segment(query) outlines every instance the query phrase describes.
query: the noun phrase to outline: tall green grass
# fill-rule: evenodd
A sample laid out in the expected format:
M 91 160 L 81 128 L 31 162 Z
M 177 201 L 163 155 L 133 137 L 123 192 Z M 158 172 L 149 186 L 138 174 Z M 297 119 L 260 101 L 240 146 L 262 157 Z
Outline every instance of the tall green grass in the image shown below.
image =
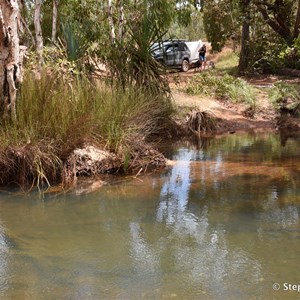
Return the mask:
M 282 81 L 280 81 L 276 83 L 269 89 L 268 95 L 271 102 L 275 108 L 275 109 L 279 111 L 284 108 L 285 108 L 292 112 L 295 116 L 299 116 L 300 112 L 300 89 L 298 85 L 293 84 L 289 84 Z
M 268 93 L 270 100 L 274 105 L 275 106 L 279 105 L 283 102 L 289 97 L 291 101 L 300 103 L 300 89 L 298 85 L 292 84 L 287 83 L 282 81 L 278 81 L 269 89 Z
M 53 181 L 59 178 L 64 160 L 73 149 L 85 142 L 97 143 L 121 156 L 139 141 L 147 141 L 157 134 L 167 131 L 173 110 L 171 101 L 163 95 L 162 96 L 146 94 L 142 91 L 135 88 L 118 89 L 99 82 L 93 82 L 80 78 L 65 82 L 60 79 L 54 78 L 51 74 L 44 72 L 39 81 L 30 73 L 25 74 L 25 79 L 22 85 L 17 104 L 17 119 L 13 122 L 2 122 L 0 129 L 0 165 L 9 171 L 3 178 L 4 182 L 20 173 L 20 163 L 26 166 L 23 171 L 25 178 L 32 178 L 37 184 L 39 180 L 46 181 L 49 176 Z M 24 178 L 16 181 L 21 183 Z M 51 172 L 50 176 L 47 168 Z
M 95 138 L 107 144 L 111 149 L 115 150 L 119 144 L 133 136 L 140 134 L 147 138 L 161 130 L 165 121 L 169 118 L 172 112 L 172 105 L 169 99 L 163 97 L 147 95 L 138 90 L 131 88 L 124 90 L 113 89 L 99 82 L 92 83 L 83 79 L 77 79 L 67 83 L 54 78 L 45 72 L 40 80 L 36 80 L 32 74 L 26 74 L 17 105 L 17 119 L 14 123 L 1 126 L 0 133 L 0 140 L 3 145 L 30 143 L 38 142 L 44 139 L 49 139 L 65 143 L 83 138 Z
M 237 73 L 237 69 L 239 60 L 237 53 L 233 52 L 229 52 L 219 57 L 216 63 L 216 66 L 217 70 L 228 73 L 228 74 L 233 75 Z

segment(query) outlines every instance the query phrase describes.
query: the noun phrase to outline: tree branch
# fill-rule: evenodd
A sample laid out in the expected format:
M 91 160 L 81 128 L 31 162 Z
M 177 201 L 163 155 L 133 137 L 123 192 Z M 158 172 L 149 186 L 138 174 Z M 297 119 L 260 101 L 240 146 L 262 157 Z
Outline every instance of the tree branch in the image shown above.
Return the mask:
M 26 22 L 22 16 L 20 14 L 19 17 L 22 24 L 27 32 L 31 40 L 33 46 L 35 47 L 36 43 L 35 45 L 35 40 Z
M 270 17 L 266 9 L 258 1 L 254 1 L 254 3 L 257 7 L 265 21 L 270 27 L 286 41 L 289 45 L 292 43 L 293 39 L 291 35 L 291 32 L 289 28 L 285 26 L 280 25 L 280 24 Z

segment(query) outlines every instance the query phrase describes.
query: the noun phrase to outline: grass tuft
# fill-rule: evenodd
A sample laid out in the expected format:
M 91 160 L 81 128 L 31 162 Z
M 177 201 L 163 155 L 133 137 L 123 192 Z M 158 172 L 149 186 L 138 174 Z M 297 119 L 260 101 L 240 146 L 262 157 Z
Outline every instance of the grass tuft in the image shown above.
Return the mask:
M 217 70 L 218 70 L 231 75 L 235 75 L 237 72 L 238 64 L 239 60 L 239 56 L 234 52 L 229 51 L 231 52 L 225 52 L 225 55 L 220 56 L 217 60 L 216 62 Z
M 161 133 L 167 131 L 173 109 L 170 99 L 163 96 L 147 94 L 136 88 L 117 89 L 99 82 L 93 82 L 80 78 L 75 79 L 67 84 L 63 81 L 53 77 L 48 72 L 43 72 L 40 80 L 36 80 L 31 73 L 26 74 L 17 104 L 17 120 L 11 123 L 2 123 L 0 130 L 0 163 L 2 171 L 2 183 L 15 182 L 22 185 L 26 182 L 36 186 L 49 185 L 60 180 L 64 163 L 71 152 L 78 146 L 88 141 L 94 143 L 101 144 L 105 148 L 122 156 L 124 151 L 130 152 L 131 142 L 140 139 L 146 141 Z M 126 165 L 130 165 L 127 160 Z
M 282 81 L 278 81 L 280 82 L 275 83 L 269 91 L 269 98 L 276 110 L 282 114 L 288 114 L 299 117 L 300 113 L 300 91 L 299 87 L 294 84 L 289 84 Z
M 198 94 L 203 94 L 209 96 L 215 97 L 218 99 L 223 99 L 238 103 L 245 103 L 253 107 L 255 106 L 255 90 L 245 81 L 227 74 L 221 76 L 216 72 L 203 72 L 192 78 L 189 82 L 186 88 L 186 92 L 193 95 Z

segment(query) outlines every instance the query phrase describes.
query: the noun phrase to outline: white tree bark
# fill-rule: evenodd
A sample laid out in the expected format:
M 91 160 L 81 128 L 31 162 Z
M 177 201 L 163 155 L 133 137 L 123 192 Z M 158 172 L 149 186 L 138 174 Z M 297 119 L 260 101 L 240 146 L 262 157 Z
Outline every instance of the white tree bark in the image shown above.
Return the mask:
M 1 1 L 0 6 L 0 96 L 1 110 L 4 117 L 10 116 L 12 119 L 16 119 L 16 104 L 17 88 L 18 84 L 22 82 L 22 68 L 23 58 L 27 47 L 19 46 L 18 25 L 19 8 L 17 0 L 7 0 L 5 1 Z
M 57 26 L 57 20 L 58 10 L 59 0 L 53 0 L 53 9 L 52 26 L 52 39 L 51 39 L 53 44 L 55 44 L 56 40 Z
M 124 12 L 123 1 L 121 0 L 119 2 L 119 41 L 121 42 L 123 38 L 124 29 L 125 19 Z
M 115 42 L 116 35 L 115 34 L 115 28 L 113 18 L 113 11 L 112 0 L 108 0 L 108 20 L 110 28 L 111 34 L 111 41 L 113 45 Z
M 36 48 L 40 66 L 43 64 L 43 40 L 41 24 L 41 8 L 43 0 L 35 0 L 34 22 L 35 31 L 36 47 Z

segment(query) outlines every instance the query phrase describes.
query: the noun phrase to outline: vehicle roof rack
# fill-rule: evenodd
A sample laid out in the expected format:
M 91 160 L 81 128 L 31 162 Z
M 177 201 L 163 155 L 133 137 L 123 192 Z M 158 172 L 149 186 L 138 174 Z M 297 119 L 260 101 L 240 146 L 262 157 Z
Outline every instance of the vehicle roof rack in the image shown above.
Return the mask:
M 163 43 L 168 42 L 185 42 L 188 40 L 182 39 L 167 39 L 163 41 Z

